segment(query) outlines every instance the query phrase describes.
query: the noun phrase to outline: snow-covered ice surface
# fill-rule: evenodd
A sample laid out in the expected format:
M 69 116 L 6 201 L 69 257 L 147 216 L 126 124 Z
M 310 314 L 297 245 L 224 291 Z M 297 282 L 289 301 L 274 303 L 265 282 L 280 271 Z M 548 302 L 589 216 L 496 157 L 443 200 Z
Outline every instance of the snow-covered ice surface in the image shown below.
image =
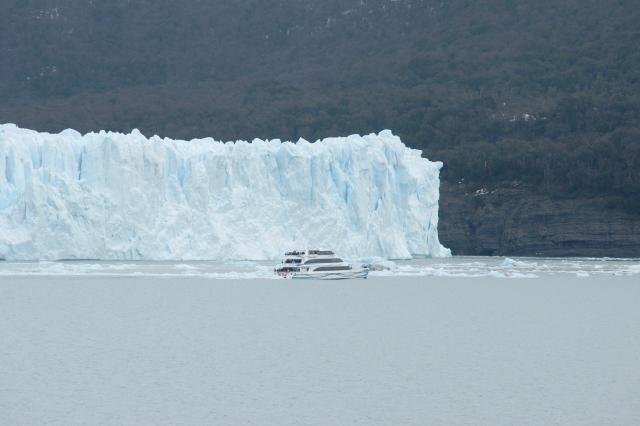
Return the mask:
M 371 266 L 370 276 L 377 277 L 387 276 L 462 277 L 531 278 L 550 276 L 574 276 L 578 277 L 599 276 L 640 276 L 640 259 L 590 258 L 516 258 L 494 257 L 471 257 L 456 256 L 445 258 L 416 258 L 409 260 L 391 260 L 361 259 L 350 260 L 354 265 L 367 264 Z M 273 274 L 274 262 L 270 261 L 117 261 L 0 261 L 0 276 L 81 276 L 130 277 L 198 277 L 214 279 L 280 279 Z
M 41 133 L 6 124 L 0 126 L 0 259 L 112 259 L 176 260 L 181 259 L 274 259 L 291 248 L 328 247 L 347 257 L 372 256 L 408 259 L 413 254 L 445 257 L 451 253 L 439 243 L 437 231 L 440 163 L 421 158 L 421 151 L 408 148 L 389 131 L 368 135 L 326 139 L 313 143 L 301 140 L 296 143 L 257 140 L 222 143 L 209 138 L 189 141 L 145 137 L 136 130 L 129 134 L 100 132 L 82 135 L 70 129 L 57 134 Z
M 367 280 L 307 281 L 248 279 L 224 280 L 193 276 L 132 276 L 135 271 L 147 273 L 154 269 L 181 271 L 202 267 L 189 263 L 160 266 L 138 264 L 119 276 L 0 276 L 0 424 L 5 425 L 317 425 L 640 425 L 640 280 L 626 273 L 634 266 L 612 267 L 617 261 L 589 261 L 592 267 L 575 267 L 576 260 L 554 262 L 555 273 L 521 265 L 535 261 L 475 258 L 444 263 L 414 262 L 411 267 L 442 269 L 455 276 L 374 276 Z M 539 278 L 504 279 L 491 276 L 463 277 L 458 271 L 473 269 L 525 270 Z M 575 273 L 589 269 L 588 278 Z M 233 265 L 237 272 L 249 265 Z M 112 263 L 101 268 L 132 264 Z M 53 263 L 67 268 L 72 263 Z

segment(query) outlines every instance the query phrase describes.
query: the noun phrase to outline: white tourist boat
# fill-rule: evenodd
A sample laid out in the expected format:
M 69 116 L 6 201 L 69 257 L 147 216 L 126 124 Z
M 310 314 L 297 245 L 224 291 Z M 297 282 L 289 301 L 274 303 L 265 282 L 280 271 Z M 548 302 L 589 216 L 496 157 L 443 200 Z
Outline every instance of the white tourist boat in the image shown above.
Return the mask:
M 301 279 L 334 279 L 367 278 L 369 269 L 366 267 L 355 268 L 335 255 L 334 251 L 326 250 L 311 250 L 297 250 L 286 252 L 283 261 L 274 268 L 274 273 L 284 278 Z

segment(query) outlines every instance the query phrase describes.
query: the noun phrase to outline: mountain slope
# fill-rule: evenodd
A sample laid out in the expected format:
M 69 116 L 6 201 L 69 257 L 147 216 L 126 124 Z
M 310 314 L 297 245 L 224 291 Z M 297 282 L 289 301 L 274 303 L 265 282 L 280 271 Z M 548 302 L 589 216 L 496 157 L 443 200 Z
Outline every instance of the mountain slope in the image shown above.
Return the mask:
M 370 0 L 347 1 L 239 0 L 228 2 L 115 1 L 78 4 L 69 0 L 4 1 L 0 24 L 0 121 L 40 130 L 59 130 L 70 127 L 83 131 L 102 129 L 128 131 L 137 127 L 145 134 L 184 138 L 211 136 L 221 139 L 253 138 L 314 139 L 329 135 L 364 134 L 390 127 L 411 147 L 424 149 L 427 157 L 445 162 L 442 178 L 449 185 L 442 195 L 455 201 L 475 196 L 476 191 L 518 188 L 513 197 L 545 196 L 551 202 L 569 203 L 578 199 L 596 207 L 604 197 L 605 215 L 622 213 L 640 219 L 640 10 L 631 0 L 608 2 L 568 0 L 564 2 L 507 0 L 470 1 Z M 462 241 L 445 240 L 456 252 L 475 252 Z M 576 207 L 577 220 L 598 227 L 593 216 L 582 218 Z M 475 220 L 476 210 L 464 210 L 453 214 Z M 451 202 L 451 208 L 469 209 L 467 202 Z M 570 252 L 580 252 L 584 244 L 577 242 Z M 493 253 L 510 253 L 508 244 Z

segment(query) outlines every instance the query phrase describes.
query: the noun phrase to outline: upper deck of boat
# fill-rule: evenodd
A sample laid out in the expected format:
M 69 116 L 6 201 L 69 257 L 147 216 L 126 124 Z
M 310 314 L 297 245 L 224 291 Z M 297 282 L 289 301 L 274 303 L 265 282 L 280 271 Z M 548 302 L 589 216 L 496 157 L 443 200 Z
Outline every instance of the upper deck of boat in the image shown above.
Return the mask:
M 345 263 L 343 259 L 337 257 L 333 251 L 329 250 L 322 250 L 310 249 L 308 250 L 295 250 L 286 252 L 282 264 L 295 265 L 332 264 L 340 264 Z
M 300 257 L 305 256 L 335 256 L 334 252 L 330 250 L 324 250 L 311 249 L 307 250 L 296 250 L 285 252 L 285 257 L 296 256 Z

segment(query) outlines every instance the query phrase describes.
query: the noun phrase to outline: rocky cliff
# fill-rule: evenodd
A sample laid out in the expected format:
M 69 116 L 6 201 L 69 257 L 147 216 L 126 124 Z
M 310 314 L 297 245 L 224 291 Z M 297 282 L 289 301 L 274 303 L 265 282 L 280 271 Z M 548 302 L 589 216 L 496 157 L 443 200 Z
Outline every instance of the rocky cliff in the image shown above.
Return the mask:
M 439 232 L 441 242 L 456 255 L 507 255 L 552 256 L 640 257 L 640 214 L 619 208 L 614 201 L 600 198 L 557 199 L 515 186 L 510 187 L 471 189 L 462 184 L 450 184 L 444 183 L 441 187 Z

